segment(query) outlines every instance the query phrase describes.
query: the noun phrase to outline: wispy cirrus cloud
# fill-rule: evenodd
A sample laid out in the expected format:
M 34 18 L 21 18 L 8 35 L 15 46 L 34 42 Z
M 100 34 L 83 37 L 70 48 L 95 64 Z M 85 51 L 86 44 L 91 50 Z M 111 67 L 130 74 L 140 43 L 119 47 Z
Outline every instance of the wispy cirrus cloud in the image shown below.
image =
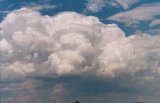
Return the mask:
M 7 3 L 7 1 L 2 1 L 1 5 L 7 5 L 4 7 L 2 6 L 1 10 L 0 11 L 1 16 L 0 14 L 1 19 L 5 17 L 6 15 L 14 10 L 20 8 L 18 9 L 23 8 L 27 8 L 31 9 L 35 11 L 41 11 L 46 10 L 44 11 L 56 9 L 61 7 L 64 5 L 62 4 L 55 4 L 52 2 L 51 4 L 51 0 L 39 1 L 40 0 L 36 1 L 30 1 L 24 0 L 24 1 L 16 3 L 14 3 L 14 2 L 10 4 L 11 3 Z
M 115 7 L 119 7 L 125 9 L 131 8 L 129 7 L 132 6 L 134 4 L 139 2 L 139 0 L 88 0 L 88 2 L 86 4 L 86 9 L 85 10 L 93 12 L 98 12 L 102 10 L 104 8 L 106 8 L 104 7 L 109 5 Z
M 31 4 L 27 6 L 25 6 L 25 7 L 30 9 L 38 11 L 39 10 L 53 9 L 54 9 L 58 6 L 55 5 L 45 4 L 46 5 L 42 4 L 43 5 L 37 4 Z
M 135 8 L 128 11 L 121 12 L 114 15 L 108 18 L 109 20 L 113 20 L 121 22 L 130 23 L 135 23 L 141 21 L 146 21 L 153 20 L 157 17 L 155 16 L 159 16 L 160 14 L 159 10 L 160 8 L 160 3 L 152 3 L 150 4 L 144 4 L 140 6 Z
M 160 19 L 156 19 L 152 21 L 149 25 L 150 27 L 154 27 L 160 25 Z

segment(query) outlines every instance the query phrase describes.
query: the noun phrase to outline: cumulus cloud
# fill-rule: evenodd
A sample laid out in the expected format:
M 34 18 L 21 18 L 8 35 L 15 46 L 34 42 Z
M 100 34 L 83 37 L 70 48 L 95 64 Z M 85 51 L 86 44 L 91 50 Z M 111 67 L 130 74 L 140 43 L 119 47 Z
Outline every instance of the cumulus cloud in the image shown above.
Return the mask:
M 88 2 L 86 4 L 86 10 L 93 12 L 98 12 L 102 10 L 106 5 L 109 5 L 115 7 L 122 7 L 123 9 L 127 9 L 131 7 L 129 6 L 133 6 L 132 5 L 139 2 L 139 0 L 88 0 Z
M 7 39 L 2 39 L 0 42 L 0 49 L 2 52 L 6 52 L 11 53 L 12 52 L 12 48 L 10 44 L 5 40 Z
M 122 74 L 127 73 L 134 73 L 145 70 L 148 70 L 155 73 L 158 73 L 160 66 L 160 57 L 159 36 L 151 36 L 146 34 L 142 35 L 134 35 L 126 38 L 124 32 L 114 24 L 104 24 L 99 21 L 98 18 L 91 16 L 86 16 L 82 15 L 72 12 L 67 12 L 61 13 L 56 16 L 51 17 L 47 16 L 42 16 L 37 12 L 31 10 L 29 9 L 23 8 L 10 13 L 0 25 L 1 29 L 0 36 L 1 37 L 0 48 L 2 57 L 1 62 L 1 71 L 5 71 L 6 76 L 10 76 L 10 71 L 14 71 L 16 74 L 20 74 L 21 76 L 34 75 L 48 75 L 52 76 L 71 75 L 75 74 L 80 75 L 84 75 L 91 74 L 97 76 L 102 76 L 115 77 Z
M 5 82 L 12 81 L 10 85 L 1 83 L 1 88 L 2 92 L 4 95 L 6 90 L 11 94 L 12 98 L 3 99 L 4 102 L 8 102 L 15 101 L 16 103 L 28 101 L 40 102 L 47 101 L 49 103 L 58 99 L 57 103 L 67 100 L 69 96 L 75 96 L 75 92 L 77 96 L 83 94 L 90 95 L 86 93 L 93 93 L 91 97 L 95 94 L 107 92 L 112 93 L 117 91 L 126 93 L 135 89 L 143 91 L 142 90 L 151 92 L 159 95 L 160 59 L 160 36 L 158 35 L 153 36 L 148 34 L 134 35 L 126 37 L 123 31 L 114 24 L 104 24 L 99 21 L 99 19 L 93 16 L 86 16 L 73 12 L 64 12 L 54 16 L 43 16 L 39 13 L 30 9 L 22 8 L 23 9 L 12 11 L 14 12 L 8 14 L 6 18 L 0 24 L 0 60 L 1 82 Z M 20 83 L 14 84 L 15 81 L 21 81 Z M 14 98 L 13 97 L 17 98 L 17 102 Z M 70 78 L 74 78 L 71 81 Z M 23 92 L 20 95 L 19 92 Z

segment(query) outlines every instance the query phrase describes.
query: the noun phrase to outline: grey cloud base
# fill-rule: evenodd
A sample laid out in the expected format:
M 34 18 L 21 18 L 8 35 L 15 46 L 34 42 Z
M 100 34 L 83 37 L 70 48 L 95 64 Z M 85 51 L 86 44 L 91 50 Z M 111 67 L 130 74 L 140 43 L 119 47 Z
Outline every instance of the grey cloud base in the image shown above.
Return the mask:
M 160 94 L 157 90 L 159 90 L 160 72 L 160 35 L 152 36 L 148 34 L 137 35 L 133 35 L 126 38 L 123 31 L 114 24 L 104 24 L 99 21 L 98 18 L 91 16 L 86 16 L 78 14 L 74 12 L 64 12 L 52 17 L 40 15 L 38 12 L 29 9 L 23 8 L 22 9 L 14 11 L 8 15 L 0 25 L 0 61 L 1 79 L 1 83 L 6 82 L 21 81 L 19 85 L 27 90 L 33 90 L 36 86 L 35 84 L 36 80 L 31 81 L 26 79 L 31 77 L 34 78 L 38 77 L 47 78 L 51 78 L 58 81 L 59 79 L 64 77 L 67 78 L 70 76 L 76 77 L 76 76 L 85 78 L 88 80 L 94 77 L 93 81 L 93 85 L 97 83 L 97 79 L 101 81 L 103 86 L 108 86 L 103 84 L 111 83 L 116 88 L 126 87 L 127 88 L 134 88 L 133 90 L 141 88 L 145 88 L 148 92 L 156 94 L 154 95 Z M 53 83 L 51 87 L 46 91 L 49 92 L 51 88 L 53 90 L 52 94 L 55 100 L 58 98 L 66 96 L 68 92 L 72 91 L 74 93 L 78 87 L 86 88 L 90 85 L 86 82 L 80 81 L 78 82 L 87 84 L 85 85 L 73 85 L 72 84 L 73 88 L 68 88 L 69 84 L 73 82 L 64 81 L 60 83 Z M 29 96 L 19 97 L 20 100 L 29 100 Z M 105 89 L 97 89 L 101 92 L 107 92 Z M 112 79 L 114 83 L 117 80 L 121 81 L 116 84 L 112 83 Z M 108 92 L 117 92 L 111 89 L 112 90 Z M 37 93 L 41 91 L 33 91 Z M 44 83 L 37 83 L 42 85 Z M 3 90 L 5 88 L 0 88 Z M 71 91 L 66 91 L 68 89 Z M 127 81 L 128 83 L 123 82 Z

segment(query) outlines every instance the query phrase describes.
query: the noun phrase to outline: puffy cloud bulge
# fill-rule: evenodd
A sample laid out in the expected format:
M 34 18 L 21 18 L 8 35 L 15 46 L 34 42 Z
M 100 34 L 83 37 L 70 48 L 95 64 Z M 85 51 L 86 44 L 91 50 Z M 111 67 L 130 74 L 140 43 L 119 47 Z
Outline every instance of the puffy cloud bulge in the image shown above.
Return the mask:
M 147 72 L 145 76 L 141 79 L 150 80 L 155 80 L 158 75 L 159 78 L 160 72 L 160 36 L 158 35 L 154 36 L 146 34 L 138 35 L 133 35 L 126 38 L 123 31 L 114 24 L 104 24 L 100 22 L 98 18 L 93 16 L 86 16 L 73 12 L 64 12 L 59 14 L 55 16 L 43 16 L 36 11 L 31 10 L 26 8 L 21 8 L 23 9 L 16 10 L 8 14 L 6 18 L 0 24 L 0 67 L 2 76 L 2 80 L 6 81 L 9 80 L 13 80 L 25 78 L 27 76 L 56 76 L 71 75 L 88 76 L 90 75 L 98 77 L 113 78 L 121 75 L 130 74 L 134 75 L 139 72 Z

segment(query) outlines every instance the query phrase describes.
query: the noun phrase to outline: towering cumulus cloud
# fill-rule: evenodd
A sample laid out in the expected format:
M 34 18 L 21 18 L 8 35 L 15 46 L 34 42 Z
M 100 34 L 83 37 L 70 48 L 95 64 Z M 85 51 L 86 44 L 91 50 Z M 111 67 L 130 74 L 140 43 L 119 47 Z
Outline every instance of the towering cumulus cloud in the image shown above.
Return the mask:
M 8 14 L 6 18 L 0 23 L 0 71 L 1 73 L 0 90 L 2 94 L 2 103 L 45 103 L 43 102 L 52 103 L 63 103 L 61 102 L 70 103 L 75 96 L 81 96 L 81 100 L 93 100 L 96 96 L 97 103 L 103 99 L 110 98 L 116 98 L 119 100 L 126 100 L 130 95 L 133 97 L 140 94 L 148 94 L 152 95 L 151 98 L 158 101 L 160 93 L 160 39 L 160 35 L 153 36 L 148 34 L 134 35 L 126 37 L 123 31 L 114 24 L 104 24 L 100 22 L 98 18 L 91 16 L 86 16 L 73 12 L 64 12 L 52 17 L 50 16 L 43 16 L 37 12 L 23 7 L 22 9 L 16 10 Z M 88 99 L 90 95 L 90 99 Z
M 22 8 L 22 9 L 14 11 L 8 15 L 0 25 L 0 55 L 1 57 L 0 61 L 1 65 L 0 66 L 2 74 L 2 80 L 19 79 L 19 77 L 34 76 L 49 76 L 74 75 L 91 75 L 109 77 L 116 77 L 116 76 L 129 73 L 129 74 L 133 74 L 142 71 L 147 71 L 154 75 L 160 74 L 160 35 L 152 36 L 144 34 L 142 35 L 134 35 L 126 38 L 124 32 L 120 29 L 114 24 L 107 25 L 100 22 L 97 17 L 90 16 L 86 16 L 78 14 L 74 12 L 64 12 L 52 17 L 39 15 L 39 13 L 26 8 Z

